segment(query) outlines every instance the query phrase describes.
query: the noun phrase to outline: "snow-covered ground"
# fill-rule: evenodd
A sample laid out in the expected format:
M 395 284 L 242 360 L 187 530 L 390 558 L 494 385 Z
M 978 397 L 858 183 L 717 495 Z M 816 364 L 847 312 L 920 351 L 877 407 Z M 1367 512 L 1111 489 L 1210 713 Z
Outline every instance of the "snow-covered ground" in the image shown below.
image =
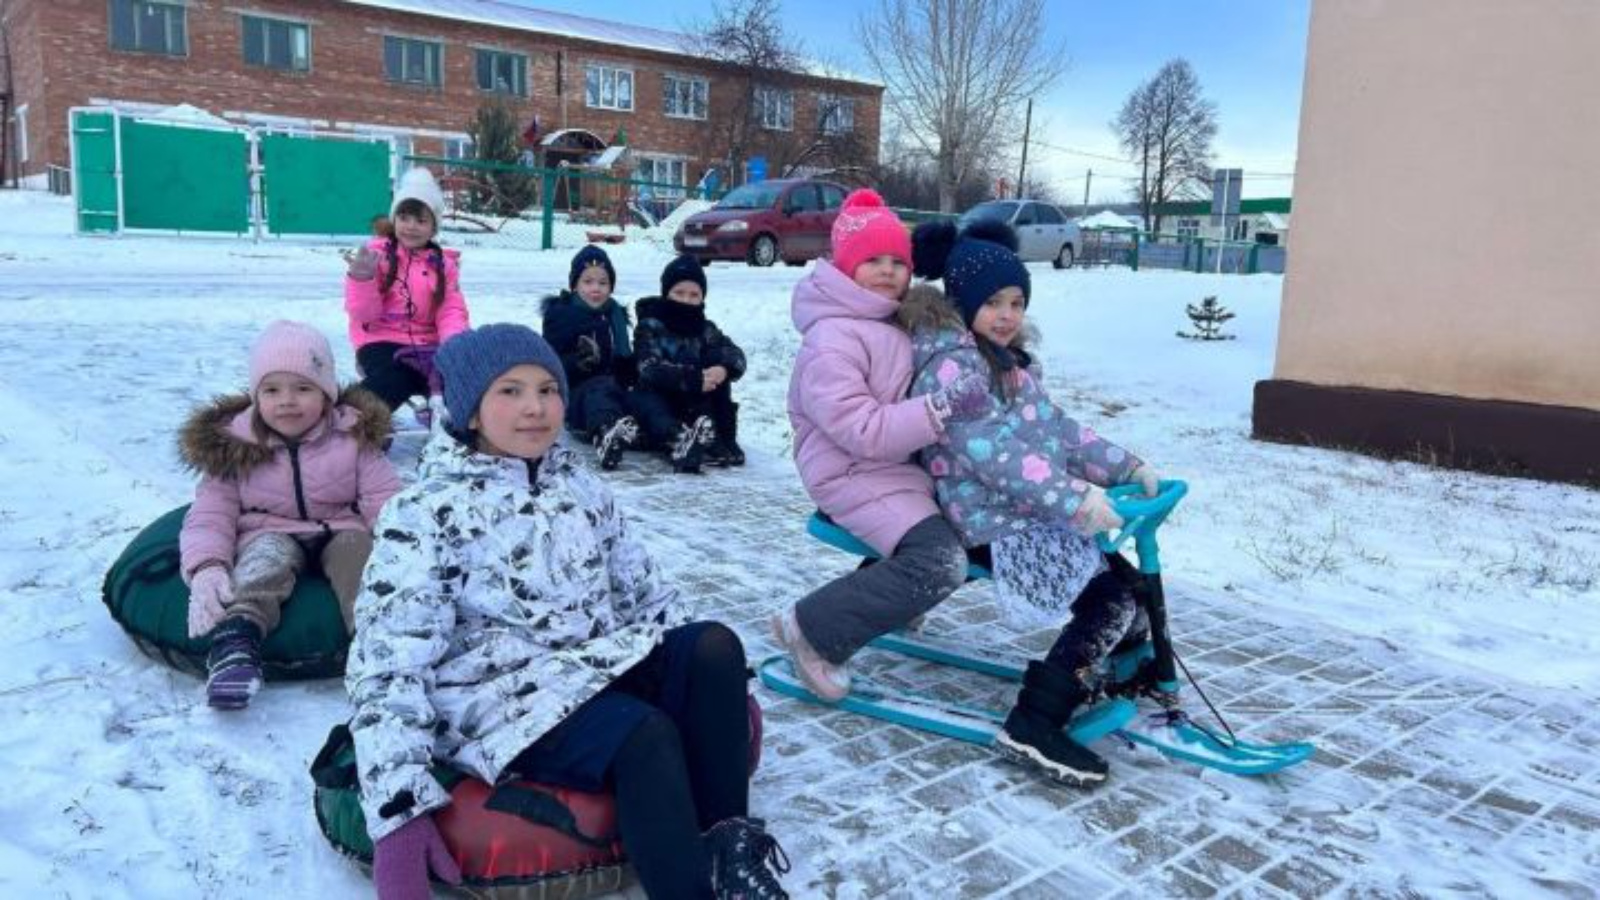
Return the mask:
M 142 657 L 105 613 L 98 591 L 106 567 L 140 526 L 191 497 L 192 481 L 176 464 L 172 431 L 193 403 L 244 384 L 246 348 L 261 325 L 278 317 L 309 321 L 333 336 L 346 376 L 352 371 L 340 298 L 341 261 L 335 245 L 206 239 L 73 237 L 68 203 L 39 195 L 0 192 L 0 635 L 7 673 L 0 677 L 0 754 L 13 770 L 0 802 L 0 895 L 108 897 L 279 895 L 360 896 L 367 882 L 319 844 L 304 767 L 345 707 L 339 683 L 270 687 L 245 715 L 220 716 L 206 709 L 198 683 Z M 1033 307 L 1050 389 L 1078 417 L 1191 485 L 1191 496 L 1164 534 L 1169 584 L 1226 599 L 1247 615 L 1287 615 L 1334 635 L 1379 639 L 1407 657 L 1440 662 L 1493 682 L 1600 696 L 1600 493 L 1575 487 L 1462 473 L 1249 440 L 1252 386 L 1272 373 L 1281 278 L 1034 268 Z M 783 403 L 797 338 L 788 319 L 789 292 L 802 269 L 717 264 L 710 270 L 709 313 L 748 352 L 752 371 L 736 388 L 750 469 L 711 476 L 776 488 L 794 484 Z M 537 321 L 537 297 L 564 285 L 569 251 L 536 252 L 466 245 L 462 281 L 474 321 Z M 652 293 L 671 247 L 632 236 L 612 249 L 624 300 Z M 1235 312 L 1233 342 L 1202 344 L 1179 340 L 1184 306 L 1210 293 Z M 695 561 L 665 553 L 668 571 L 687 576 Z M 774 602 L 752 578 L 749 595 Z M 809 551 L 796 531 L 794 556 Z

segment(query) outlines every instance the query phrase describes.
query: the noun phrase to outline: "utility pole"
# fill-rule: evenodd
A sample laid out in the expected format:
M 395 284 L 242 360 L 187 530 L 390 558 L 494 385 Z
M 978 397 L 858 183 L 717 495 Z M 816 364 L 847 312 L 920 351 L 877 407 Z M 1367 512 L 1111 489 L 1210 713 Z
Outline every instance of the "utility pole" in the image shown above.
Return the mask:
M 1027 161 L 1031 128 L 1032 99 L 1029 98 L 1027 106 L 1024 136 L 1019 175 L 1016 191 L 1016 199 L 1022 199 L 1026 177 Z
M 1088 207 L 1090 200 L 1090 187 L 1092 180 L 1092 169 L 1089 169 L 1086 173 L 1084 194 L 1083 201 L 1083 206 L 1084 214 L 1088 215 Z

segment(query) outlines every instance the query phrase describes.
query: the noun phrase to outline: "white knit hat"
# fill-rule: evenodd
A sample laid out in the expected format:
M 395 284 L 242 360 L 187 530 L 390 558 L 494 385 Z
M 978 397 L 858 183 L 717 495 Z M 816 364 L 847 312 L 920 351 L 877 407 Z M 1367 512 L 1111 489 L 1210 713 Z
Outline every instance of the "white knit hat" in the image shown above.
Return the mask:
M 413 199 L 420 201 L 428 207 L 434 218 L 436 225 L 441 221 L 444 205 L 444 198 L 442 192 L 431 171 L 423 167 L 413 167 L 402 174 L 396 189 L 390 212 L 390 220 L 394 219 L 399 205 L 406 200 Z

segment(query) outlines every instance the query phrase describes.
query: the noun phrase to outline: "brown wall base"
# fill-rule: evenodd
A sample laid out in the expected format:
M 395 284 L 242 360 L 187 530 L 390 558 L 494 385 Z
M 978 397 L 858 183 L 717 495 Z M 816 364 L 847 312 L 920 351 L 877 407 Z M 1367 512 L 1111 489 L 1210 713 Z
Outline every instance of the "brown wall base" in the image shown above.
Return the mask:
M 1499 474 L 1600 485 L 1600 410 L 1462 398 L 1411 392 L 1328 386 L 1286 380 L 1267 380 L 1256 383 L 1254 396 L 1253 437 L 1260 440 L 1334 447 L 1386 457 Z

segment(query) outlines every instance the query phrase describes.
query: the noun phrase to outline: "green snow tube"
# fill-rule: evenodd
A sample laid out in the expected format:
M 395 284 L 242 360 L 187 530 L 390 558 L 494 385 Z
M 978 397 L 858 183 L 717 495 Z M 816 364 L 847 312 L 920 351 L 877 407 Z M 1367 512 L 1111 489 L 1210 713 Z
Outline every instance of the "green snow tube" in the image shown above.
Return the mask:
M 103 599 L 114 618 L 143 652 L 180 670 L 205 677 L 209 638 L 191 639 L 187 633 L 188 589 L 180 575 L 179 535 L 188 505 L 161 516 L 140 532 L 108 571 L 103 586 Z M 297 579 L 295 591 L 283 608 L 281 624 L 262 644 L 264 676 L 271 681 L 343 677 L 349 641 L 337 599 L 326 579 L 307 572 Z

